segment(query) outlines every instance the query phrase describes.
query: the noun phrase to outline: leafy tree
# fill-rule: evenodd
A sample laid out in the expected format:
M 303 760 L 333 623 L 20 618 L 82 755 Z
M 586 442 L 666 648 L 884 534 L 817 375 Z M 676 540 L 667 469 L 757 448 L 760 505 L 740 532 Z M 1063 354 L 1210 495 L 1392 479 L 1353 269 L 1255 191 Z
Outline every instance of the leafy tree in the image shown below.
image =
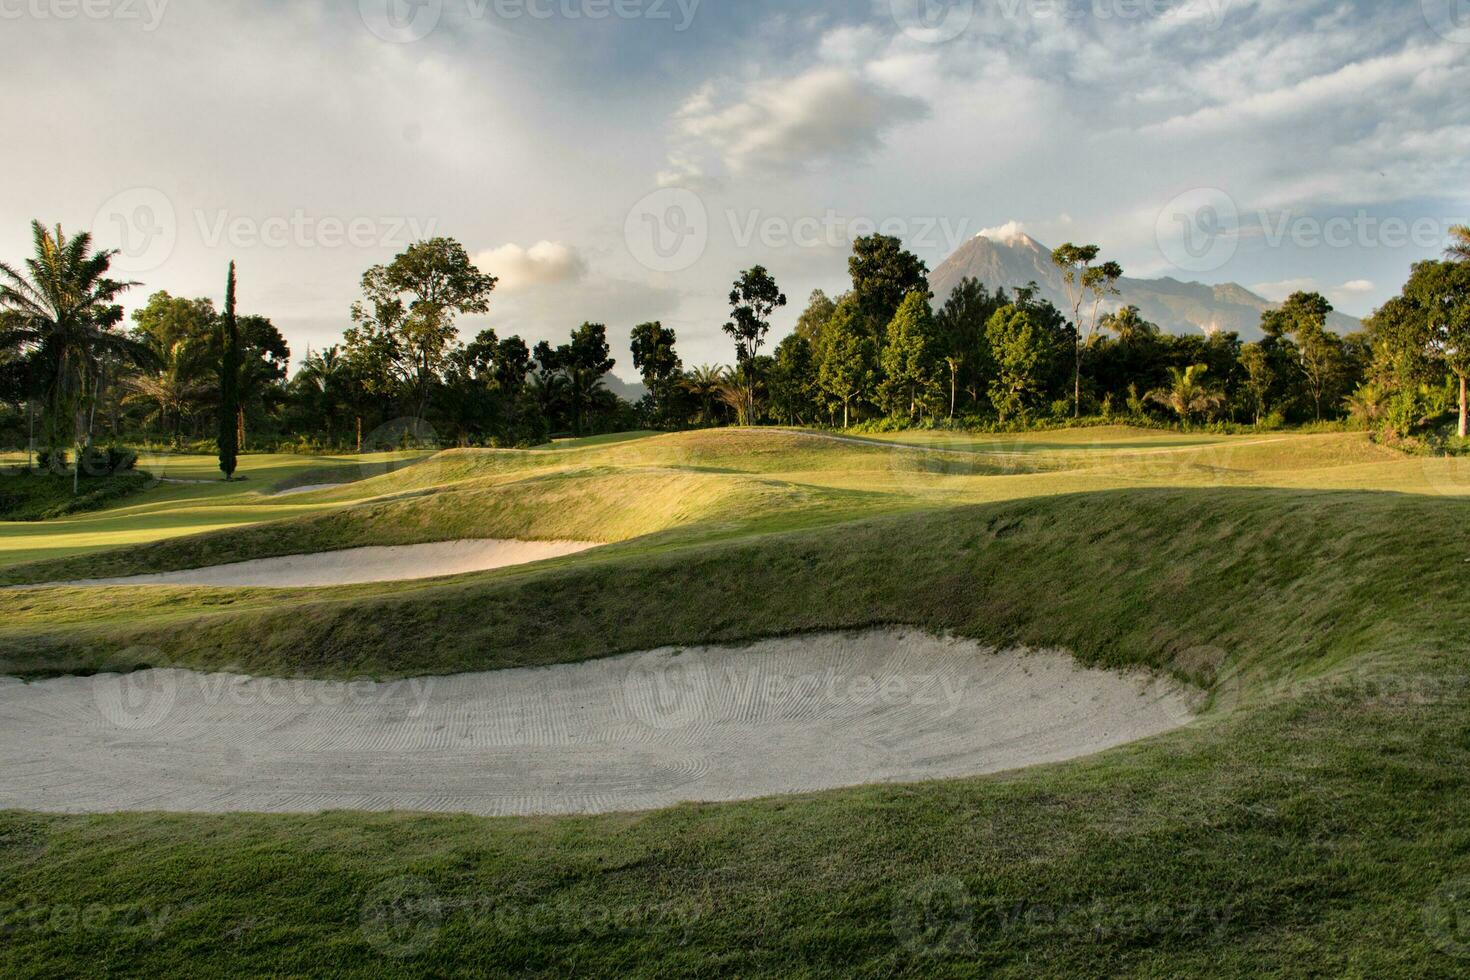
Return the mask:
M 757 265 L 744 272 L 735 283 L 729 296 L 729 302 L 732 308 L 732 318 L 724 326 L 723 330 L 735 340 L 737 370 L 745 386 L 746 406 L 741 414 L 752 422 L 755 418 L 756 359 L 770 329 L 770 318 L 776 310 L 787 305 L 787 298 L 764 267 Z
M 596 410 L 610 409 L 616 402 L 615 396 L 607 390 L 603 379 L 615 366 L 606 337 L 606 325 L 586 322 L 572 332 L 570 343 L 553 348 L 545 340 L 537 344 L 533 354 L 539 369 L 536 379 L 536 392 L 542 404 L 542 412 L 550 419 L 556 419 L 560 401 L 564 401 L 569 411 L 574 434 L 583 435 L 591 414 Z
M 131 338 L 151 351 L 150 370 L 133 372 L 125 381 L 127 404 L 149 406 L 145 417 L 157 419 L 159 427 L 177 444 L 181 437 L 184 418 L 210 397 L 213 391 L 212 376 L 218 367 L 220 347 L 214 335 L 218 329 L 218 318 L 212 301 L 206 298 L 188 299 L 161 291 L 151 295 L 146 305 L 134 311 Z
M 246 420 L 248 410 L 264 413 L 268 407 L 266 403 L 271 396 L 280 392 L 280 385 L 287 377 L 290 359 L 290 349 L 284 337 L 269 318 L 257 315 L 247 315 L 236 318 L 239 343 L 237 384 L 239 403 L 236 416 L 238 446 L 243 449 L 246 444 Z
M 1459 387 L 1458 434 L 1462 439 L 1470 435 L 1470 356 L 1470 262 L 1424 262 L 1415 265 L 1403 292 L 1423 315 L 1422 336 L 1428 341 L 1426 354 L 1456 378 Z
M 1334 308 L 1321 294 L 1298 292 L 1291 295 L 1280 308 L 1267 314 L 1284 327 L 1284 331 L 1292 336 L 1297 346 L 1300 370 L 1317 419 L 1322 419 L 1322 403 L 1331 400 L 1343 377 L 1345 365 L 1341 338 L 1326 328 L 1327 317 Z
M 1208 373 L 1208 367 L 1202 363 L 1182 368 L 1170 368 L 1171 384 L 1166 388 L 1158 389 L 1149 393 L 1148 399 L 1169 408 L 1187 425 L 1194 416 L 1206 413 L 1218 407 L 1225 400 L 1222 393 L 1204 383 L 1203 378 Z
M 795 335 L 803 338 L 813 346 L 819 345 L 821 332 L 836 311 L 836 303 L 822 289 L 816 289 L 810 295 L 806 309 L 799 316 L 794 331 Z
M 911 420 L 924 405 L 938 394 L 937 365 L 934 350 L 936 328 L 927 295 L 917 291 L 906 297 L 888 326 L 881 361 L 884 377 L 878 389 L 885 409 L 893 414 L 906 413 Z
M 219 464 L 226 481 L 232 479 L 237 467 L 239 446 L 237 419 L 241 410 L 239 381 L 241 367 L 240 338 L 236 314 L 236 268 L 233 260 L 229 265 L 224 309 L 221 321 L 220 395 L 218 448 Z
M 960 378 L 963 372 L 974 383 L 967 389 L 977 402 L 992 370 L 991 358 L 985 327 L 993 313 L 1008 302 L 1003 288 L 991 293 L 985 285 L 972 277 L 965 277 L 951 293 L 936 317 L 936 331 L 938 352 L 949 372 L 950 388 L 949 415 L 952 420 L 956 413 Z
M 875 234 L 854 240 L 852 255 L 849 260 L 849 270 L 853 285 L 852 296 L 869 336 L 877 346 L 884 330 L 906 297 L 912 292 L 922 292 L 926 298 L 930 295 L 927 265 L 904 248 L 897 237 Z
M 1108 262 L 1098 266 L 1093 265 L 1101 252 L 1098 245 L 1076 245 L 1070 242 L 1052 251 L 1052 261 L 1061 271 L 1073 309 L 1074 347 L 1074 417 L 1081 417 L 1081 384 L 1083 347 L 1091 344 L 1098 327 L 1098 315 L 1105 296 L 1117 294 L 1116 282 L 1122 275 L 1123 269 L 1115 262 Z M 1081 314 L 1082 307 L 1089 294 L 1092 298 L 1092 313 L 1085 330 Z
M 1264 348 L 1259 344 L 1248 344 L 1243 347 L 1240 354 L 1240 363 L 1245 375 L 1244 389 L 1248 396 L 1256 425 L 1260 425 L 1266 415 L 1268 408 L 1268 400 L 1274 381 L 1274 377 L 1269 358 Z
M 413 386 L 420 416 L 427 402 L 430 387 L 443 365 L 456 335 L 455 316 L 488 312 L 490 295 L 499 280 L 476 269 L 460 242 L 446 238 L 434 238 L 411 245 L 387 265 L 375 265 L 364 274 L 361 283 L 364 299 L 353 304 L 352 318 L 361 334 L 359 347 L 380 341 L 396 362 L 400 374 Z
M 806 424 L 807 419 L 816 415 L 818 393 L 816 361 L 811 340 L 798 333 L 794 333 L 782 340 L 775 350 L 774 363 L 769 376 L 769 389 L 773 413 L 777 418 L 792 424 Z
M 672 329 L 664 328 L 660 322 L 656 321 L 637 325 L 631 332 L 630 343 L 635 369 L 639 371 L 649 394 L 654 410 L 655 418 L 667 424 L 682 369 L 682 363 L 675 350 L 676 335 Z
M 0 310 L 8 311 L 3 347 L 29 350 L 48 404 L 46 432 L 48 449 L 59 452 L 67 426 L 71 426 L 79 452 L 90 445 L 103 364 L 108 357 L 132 364 L 150 365 L 153 356 L 147 348 L 114 329 L 124 316 L 117 300 L 133 284 L 108 277 L 113 251 L 92 252 L 90 234 L 82 233 L 68 239 L 58 225 L 52 232 L 33 220 L 34 257 L 25 261 L 26 273 L 0 262 Z M 74 474 L 74 491 L 79 480 L 79 465 Z
M 836 311 L 824 330 L 819 354 L 818 383 L 820 390 L 842 405 L 844 429 L 849 426 L 852 402 L 870 388 L 874 380 L 872 340 L 868 336 L 857 299 L 851 296 L 838 303 Z
M 1011 416 L 1025 413 L 1045 389 L 1045 378 L 1054 350 L 1049 333 L 1032 307 L 1024 302 L 1003 306 L 993 314 L 985 329 L 996 367 L 996 375 L 989 387 L 989 397 L 1002 422 Z

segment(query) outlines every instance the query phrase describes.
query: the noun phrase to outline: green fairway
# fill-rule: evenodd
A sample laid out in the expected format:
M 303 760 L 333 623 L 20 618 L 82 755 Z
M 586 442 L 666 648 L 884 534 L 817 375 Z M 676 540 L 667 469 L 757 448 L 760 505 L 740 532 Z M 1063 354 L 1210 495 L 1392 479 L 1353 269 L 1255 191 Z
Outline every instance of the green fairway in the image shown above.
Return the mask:
M 41 524 L 0 522 L 0 568 L 14 564 L 152 542 L 171 537 L 236 527 L 319 511 L 295 497 L 272 498 L 277 492 L 303 483 L 357 482 L 425 457 L 423 453 L 391 453 L 334 457 L 279 455 L 249 455 L 242 457 L 237 482 L 223 482 L 214 456 L 141 453 L 137 468 L 156 481 L 147 491 L 131 495 L 116 507 Z M 9 455 L 3 464 L 24 463 L 24 456 Z
M 803 431 L 723 430 L 597 441 L 528 451 L 455 450 L 391 473 L 384 460 L 245 457 L 247 485 L 162 485 L 120 507 L 51 524 L 0 526 L 4 582 L 41 585 L 8 593 L 0 635 L 0 674 L 36 677 L 172 666 L 289 678 L 411 677 L 558 664 L 662 647 L 899 623 L 1007 646 L 1062 647 L 1091 667 L 1157 670 L 1197 688 L 1205 710 L 1184 729 L 1083 759 L 984 777 L 607 816 L 507 819 L 341 812 L 314 816 L 0 813 L 0 973 L 249 973 L 411 976 L 462 972 L 637 975 L 1461 975 L 1470 964 L 1464 929 L 1470 883 L 1470 554 L 1468 461 L 1406 457 L 1352 433 L 1209 436 L 1107 428 L 1001 437 L 913 433 L 856 440 Z M 48 588 L 43 583 L 343 548 L 466 538 L 579 539 L 606 546 L 554 561 L 438 580 L 316 589 Z M 274 499 L 255 492 L 316 472 L 358 478 L 349 486 Z M 250 763 L 248 750 L 221 760 L 221 778 Z M 207 472 L 203 459 L 169 472 Z

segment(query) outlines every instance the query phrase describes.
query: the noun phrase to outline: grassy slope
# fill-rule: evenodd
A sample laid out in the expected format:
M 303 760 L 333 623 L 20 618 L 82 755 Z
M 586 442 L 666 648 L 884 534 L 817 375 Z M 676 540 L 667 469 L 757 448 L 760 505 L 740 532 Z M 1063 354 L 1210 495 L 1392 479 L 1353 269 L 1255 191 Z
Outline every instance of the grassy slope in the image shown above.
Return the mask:
M 753 535 L 696 544 L 700 525 L 559 563 L 408 587 L 282 593 L 110 590 L 111 623 L 89 626 L 68 589 L 16 593 L 0 644 L 3 672 L 67 670 L 147 662 L 326 675 L 417 673 L 562 661 L 678 641 L 738 639 L 784 631 L 902 621 L 1005 642 L 1067 645 L 1092 663 L 1164 666 L 1216 689 L 1216 707 L 1191 729 L 1078 762 L 988 778 L 597 818 L 502 820 L 410 816 L 226 817 L 0 815 L 0 922 L 16 926 L 0 949 L 0 972 L 316 971 L 324 963 L 374 975 L 467 971 L 599 972 L 1072 974 L 1454 974 L 1466 967 L 1442 886 L 1470 879 L 1470 735 L 1465 579 L 1470 501 L 1418 494 L 1252 488 L 1249 484 L 1302 479 L 1333 486 L 1339 468 L 1360 482 L 1433 491 L 1453 484 L 1394 466 L 1367 480 L 1359 453 L 1333 443 L 1332 462 L 1295 449 L 1272 475 L 1190 461 L 1171 477 L 1203 485 L 1152 490 L 1164 471 L 1134 471 L 1135 486 L 866 517 L 850 525 L 790 529 L 764 518 Z M 401 930 L 386 934 L 374 910 L 397 898 Z M 766 470 L 814 472 L 820 462 L 771 457 Z M 66 917 L 91 910 L 92 929 Z

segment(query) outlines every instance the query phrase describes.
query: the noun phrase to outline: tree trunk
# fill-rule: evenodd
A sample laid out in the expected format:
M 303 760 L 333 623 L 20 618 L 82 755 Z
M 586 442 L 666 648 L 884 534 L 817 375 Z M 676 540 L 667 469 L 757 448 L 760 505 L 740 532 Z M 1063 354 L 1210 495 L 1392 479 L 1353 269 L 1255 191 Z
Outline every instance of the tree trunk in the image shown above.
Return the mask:
M 360 455 L 362 451 L 362 419 L 360 415 L 356 417 L 356 453 Z
M 1465 375 L 1461 375 L 1459 379 L 1460 383 L 1459 418 L 1458 433 L 1460 438 L 1466 438 L 1470 433 L 1470 400 L 1467 400 L 1467 394 L 1470 394 L 1470 379 Z
M 951 421 L 954 419 L 956 410 L 957 400 L 957 367 L 953 362 L 950 364 L 951 374 L 951 407 L 949 417 Z
M 237 416 L 237 449 L 243 451 L 245 447 L 246 428 L 245 427 L 245 415 L 242 407 L 240 407 Z
M 1080 418 L 1080 370 L 1081 350 L 1080 331 L 1079 329 L 1074 362 L 1074 418 Z
M 844 399 L 844 423 L 843 427 L 845 431 L 849 425 L 849 411 L 848 407 L 849 403 L 848 399 Z

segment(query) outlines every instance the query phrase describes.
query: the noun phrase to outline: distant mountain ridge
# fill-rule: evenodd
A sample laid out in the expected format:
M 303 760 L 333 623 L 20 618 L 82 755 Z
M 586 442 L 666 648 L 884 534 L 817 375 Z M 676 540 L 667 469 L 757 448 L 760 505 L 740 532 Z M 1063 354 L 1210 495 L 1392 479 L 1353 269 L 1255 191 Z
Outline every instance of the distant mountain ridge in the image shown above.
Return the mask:
M 1169 278 L 1141 279 L 1125 277 L 1118 281 L 1119 295 L 1106 300 L 1103 307 L 1109 312 L 1128 305 L 1137 306 L 1143 318 L 1157 324 L 1166 332 L 1180 334 L 1235 332 L 1247 341 L 1260 338 L 1260 314 L 1278 305 L 1235 283 L 1212 285 Z M 994 237 L 982 233 L 964 244 L 930 274 L 936 309 L 943 304 L 964 277 L 974 277 L 992 289 L 1003 286 L 1010 292 L 1036 281 L 1040 296 L 1070 314 L 1071 308 L 1062 271 L 1051 262 L 1051 250 L 1027 234 L 1016 231 Z M 1344 334 L 1361 328 L 1361 321 L 1335 311 L 1329 318 L 1329 327 Z

